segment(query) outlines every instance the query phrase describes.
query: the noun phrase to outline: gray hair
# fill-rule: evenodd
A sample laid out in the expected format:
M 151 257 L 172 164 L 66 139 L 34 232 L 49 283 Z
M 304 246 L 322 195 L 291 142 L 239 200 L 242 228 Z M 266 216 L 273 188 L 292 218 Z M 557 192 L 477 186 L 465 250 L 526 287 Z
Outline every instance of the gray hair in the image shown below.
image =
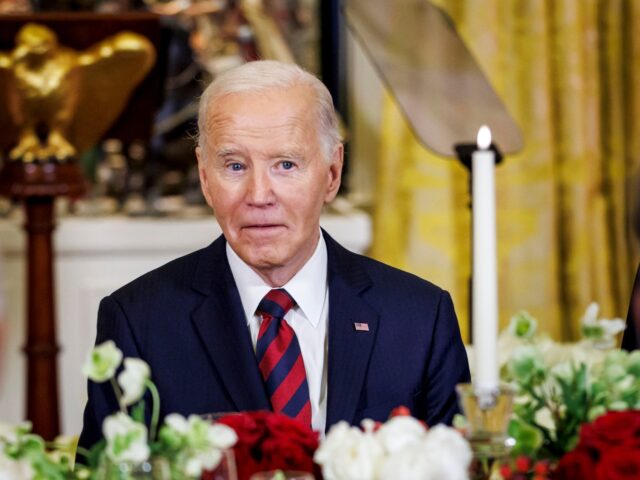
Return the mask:
M 333 104 L 331 95 L 325 85 L 315 76 L 296 65 L 270 60 L 261 60 L 249 62 L 228 71 L 215 79 L 205 90 L 200 98 L 197 142 L 203 152 L 207 152 L 207 134 L 211 107 L 215 104 L 215 100 L 222 97 L 233 93 L 248 92 L 257 92 L 272 88 L 286 88 L 296 86 L 309 86 L 316 95 L 316 113 L 318 121 L 318 136 L 326 162 L 330 162 L 334 148 L 342 141 L 340 133 L 338 119 Z

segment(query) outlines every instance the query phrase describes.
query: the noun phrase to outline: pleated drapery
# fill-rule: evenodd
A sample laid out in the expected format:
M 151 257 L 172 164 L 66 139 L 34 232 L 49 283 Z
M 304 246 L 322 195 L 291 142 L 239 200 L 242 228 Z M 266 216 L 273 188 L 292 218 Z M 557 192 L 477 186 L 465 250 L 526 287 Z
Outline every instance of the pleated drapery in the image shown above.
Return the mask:
M 639 248 L 632 228 L 640 187 L 640 2 L 631 0 L 433 0 L 447 12 L 500 97 L 523 131 L 525 146 L 518 154 L 507 156 L 497 170 L 499 281 L 500 320 L 503 327 L 517 310 L 527 309 L 555 339 L 577 339 L 581 315 L 592 300 L 600 304 L 604 317 L 625 316 L 633 277 L 638 265 Z M 470 272 L 470 222 L 467 171 L 455 161 L 433 154 L 418 143 L 390 94 L 385 95 L 374 205 L 374 240 L 372 256 L 432 280 L 452 292 L 464 335 L 467 339 L 468 283 Z

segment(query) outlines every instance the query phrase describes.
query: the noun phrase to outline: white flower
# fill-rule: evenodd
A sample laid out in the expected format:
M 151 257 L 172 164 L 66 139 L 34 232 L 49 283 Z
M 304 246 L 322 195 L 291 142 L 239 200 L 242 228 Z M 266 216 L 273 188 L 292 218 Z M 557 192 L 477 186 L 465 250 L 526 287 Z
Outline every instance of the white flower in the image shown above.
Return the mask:
M 537 322 L 533 316 L 529 312 L 522 310 L 511 317 L 509 326 L 508 327 L 509 332 L 515 337 L 525 339 L 531 339 L 534 335 L 537 329 Z
M 166 426 L 172 430 L 175 435 L 183 437 L 188 445 L 193 448 L 206 449 L 214 448 L 221 449 L 231 448 L 237 441 L 237 435 L 232 428 L 222 424 L 213 424 L 204 420 L 199 415 L 190 415 L 187 419 L 181 415 L 177 414 L 170 414 L 165 419 Z
M 461 434 L 454 429 L 440 425 L 428 430 L 417 420 L 411 417 L 400 416 L 393 418 L 381 426 L 377 432 L 373 431 L 374 421 L 363 421 L 363 430 L 350 426 L 345 422 L 340 422 L 332 428 L 316 452 L 313 460 L 322 467 L 322 472 L 324 480 L 463 480 L 467 478 L 467 472 L 472 456 L 471 450 L 468 443 Z
M 536 344 L 546 365 L 550 367 L 563 363 L 570 362 L 573 357 L 573 350 L 571 344 L 565 344 L 559 343 L 547 338 Z
M 196 455 L 187 459 L 184 469 L 184 473 L 190 478 L 197 478 L 202 475 L 203 467 L 202 463 Z
M 204 470 L 212 470 L 216 468 L 219 464 L 222 459 L 222 451 L 215 449 L 211 449 L 204 452 L 200 452 L 197 457 L 201 464 Z
M 18 437 L 17 434 L 17 430 L 14 426 L 0 422 L 0 446 L 4 443 L 15 443 Z M 0 454 L 2 449 L 0 448 Z
M 207 436 L 210 445 L 216 448 L 225 449 L 232 447 L 236 443 L 238 438 L 236 432 L 232 428 L 222 424 L 214 424 L 209 426 Z
M 219 464 L 222 459 L 222 451 L 215 449 L 209 449 L 211 450 L 198 452 L 187 459 L 184 473 L 189 477 L 194 477 L 199 478 L 204 470 L 214 470 Z
M 506 366 L 511 376 L 519 381 L 526 383 L 538 383 L 544 378 L 546 371 L 541 352 L 537 347 L 527 345 L 516 348 L 512 353 L 511 360 Z
M 135 358 L 124 358 L 124 370 L 119 374 L 117 379 L 119 384 L 122 389 L 123 393 L 121 400 L 124 405 L 132 405 L 140 399 L 144 393 L 146 387 L 145 383 L 150 377 L 150 369 L 147 363 L 142 360 Z
M 173 413 L 166 416 L 164 422 L 167 426 L 177 434 L 186 436 L 189 429 L 189 425 L 185 417 L 177 413 Z
M 197 415 L 190 415 L 188 419 L 178 414 L 170 414 L 165 419 L 165 426 L 171 430 L 174 435 L 182 439 L 186 447 L 185 473 L 190 477 L 199 477 L 203 470 L 212 470 L 216 468 L 222 459 L 222 450 L 232 447 L 237 441 L 237 435 L 233 429 L 225 425 L 219 424 L 212 424 Z
M 441 425 L 437 425 L 428 430 L 425 440 L 422 442 L 425 461 L 429 465 L 428 474 L 423 478 L 431 480 L 464 480 L 468 478 L 468 470 L 472 457 L 472 452 L 468 442 L 464 438 L 461 434 L 454 429 Z
M 122 358 L 122 352 L 118 349 L 113 341 L 109 340 L 93 348 L 82 367 L 82 373 L 92 381 L 100 383 L 110 379 L 114 374 L 121 362 Z
M 555 431 L 556 429 L 555 423 L 551 411 L 548 407 L 543 407 L 538 410 L 535 413 L 534 419 L 535 423 L 551 431 Z
M 136 422 L 124 413 L 119 412 L 106 418 L 103 424 L 103 433 L 107 443 L 106 454 L 113 462 L 128 462 L 139 463 L 148 459 L 150 452 L 147 440 L 147 430 L 146 426 L 140 423 Z
M 416 443 L 422 439 L 426 433 L 426 428 L 422 423 L 413 417 L 409 416 L 396 416 L 387 421 L 376 433 L 377 438 L 385 450 L 390 453 L 398 451 L 408 446 Z
M 425 453 L 424 439 L 417 441 L 407 445 L 403 449 L 393 452 L 384 459 L 380 468 L 380 472 L 377 478 L 381 480 L 393 480 L 397 479 L 408 480 L 430 480 L 430 459 Z
M 582 324 L 593 324 L 597 322 L 599 313 L 599 306 L 596 302 L 592 302 L 585 311 L 581 320 Z
M 594 366 L 603 362 L 607 351 L 599 348 L 593 343 L 587 340 L 582 341 L 569 344 L 566 347 L 570 354 L 570 360 L 575 364 L 584 363 L 589 368 Z
M 595 348 L 605 349 L 612 348 L 615 344 L 615 336 L 625 329 L 625 321 L 619 318 L 609 319 L 598 319 L 599 312 L 599 308 L 598 304 L 594 302 L 588 306 L 582 318 L 582 333 L 584 337 L 592 341 Z
M 374 479 L 384 452 L 382 447 L 370 430 L 370 426 L 366 424 L 367 431 L 363 431 L 355 427 L 351 427 L 344 421 L 332 426 L 325 440 L 315 452 L 314 461 L 322 466 L 322 472 L 324 480 L 367 480 Z
M 30 480 L 34 478 L 35 473 L 31 465 L 25 459 L 17 460 L 9 457 L 5 455 L 3 449 L 0 449 L 0 480 Z
M 237 436 L 234 430 L 230 427 L 220 424 L 212 424 L 211 422 L 203 420 L 199 415 L 190 415 L 187 420 L 187 429 L 184 434 L 188 445 L 194 448 L 202 450 L 208 450 L 213 448 L 220 449 L 228 448 L 234 445 L 237 440 Z

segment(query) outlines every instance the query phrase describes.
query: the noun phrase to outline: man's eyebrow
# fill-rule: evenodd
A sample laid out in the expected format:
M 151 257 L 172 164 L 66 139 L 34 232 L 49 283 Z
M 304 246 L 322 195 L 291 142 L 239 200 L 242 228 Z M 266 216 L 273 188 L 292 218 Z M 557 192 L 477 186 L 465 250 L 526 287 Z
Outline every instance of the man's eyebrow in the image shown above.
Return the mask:
M 293 151 L 288 151 L 284 152 L 280 152 L 273 156 L 276 158 L 291 159 L 298 159 L 302 156 L 299 152 Z
M 220 157 L 224 157 L 232 155 L 237 153 L 239 151 L 235 148 L 231 147 L 222 147 L 216 151 L 216 156 L 220 158 Z

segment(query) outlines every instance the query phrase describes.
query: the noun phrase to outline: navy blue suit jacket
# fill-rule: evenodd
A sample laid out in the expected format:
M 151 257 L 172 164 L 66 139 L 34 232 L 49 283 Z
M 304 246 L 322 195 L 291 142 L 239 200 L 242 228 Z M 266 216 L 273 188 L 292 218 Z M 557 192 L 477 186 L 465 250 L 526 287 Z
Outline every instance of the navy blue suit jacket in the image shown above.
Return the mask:
M 468 363 L 451 299 L 447 292 L 420 278 L 348 251 L 323 232 L 328 250 L 328 281 L 329 291 L 327 428 L 343 419 L 357 425 L 364 417 L 384 421 L 395 406 L 406 405 L 417 416 L 431 425 L 442 422 L 450 423 L 458 408 L 454 388 L 457 383 L 470 381 Z M 142 276 L 102 300 L 98 315 L 97 344 L 112 338 L 125 355 L 144 359 L 151 367 L 152 377 L 160 392 L 162 416 L 175 412 L 183 414 L 269 409 L 270 405 L 258 368 L 241 302 L 226 256 L 224 238 L 220 237 L 209 246 L 171 262 Z M 89 382 L 88 397 L 80 446 L 89 447 L 102 437 L 101 427 L 104 417 L 116 411 L 117 405 L 110 385 Z M 367 323 L 370 331 L 355 331 L 355 322 Z

